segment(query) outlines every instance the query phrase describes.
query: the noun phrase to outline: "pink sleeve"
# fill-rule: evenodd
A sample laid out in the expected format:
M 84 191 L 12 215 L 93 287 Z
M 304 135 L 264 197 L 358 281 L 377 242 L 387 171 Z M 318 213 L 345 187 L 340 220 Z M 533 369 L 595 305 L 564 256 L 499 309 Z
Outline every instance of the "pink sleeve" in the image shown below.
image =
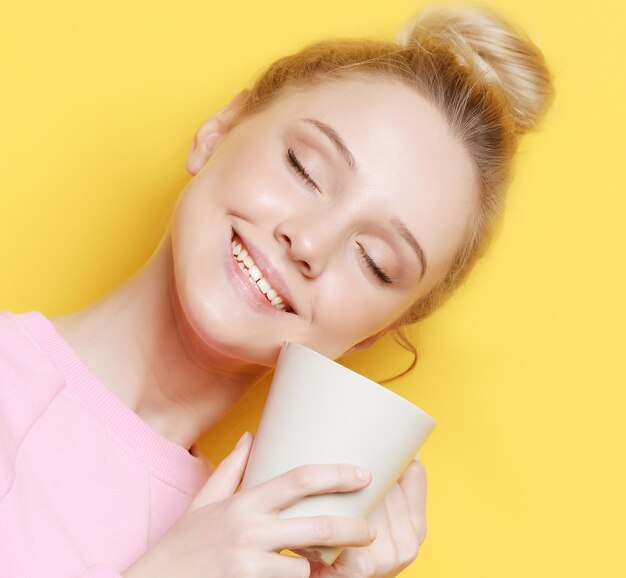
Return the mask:
M 75 578 L 122 578 L 122 575 L 110 568 L 102 565 L 96 565 L 90 567 L 84 572 Z
M 145 553 L 147 547 L 157 542 L 186 510 L 208 478 L 210 467 L 196 447 L 194 453 L 158 433 L 108 388 L 88 367 L 43 314 L 33 311 L 21 314 L 0 310 L 0 577 L 39 578 L 122 578 L 122 572 Z

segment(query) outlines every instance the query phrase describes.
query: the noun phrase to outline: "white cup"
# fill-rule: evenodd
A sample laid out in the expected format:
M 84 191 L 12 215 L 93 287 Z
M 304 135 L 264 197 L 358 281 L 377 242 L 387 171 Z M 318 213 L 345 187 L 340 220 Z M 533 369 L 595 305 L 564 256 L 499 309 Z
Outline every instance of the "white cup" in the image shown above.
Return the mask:
M 292 342 L 283 342 L 269 391 L 241 485 L 241 489 L 260 484 L 301 465 L 329 463 L 348 463 L 368 468 L 372 477 L 370 484 L 360 490 L 307 496 L 278 513 L 279 518 L 326 515 L 367 519 L 376 508 L 416 455 L 436 423 L 428 414 L 401 396 L 313 350 Z M 344 547 L 314 546 L 290 551 L 330 566 L 343 551 Z

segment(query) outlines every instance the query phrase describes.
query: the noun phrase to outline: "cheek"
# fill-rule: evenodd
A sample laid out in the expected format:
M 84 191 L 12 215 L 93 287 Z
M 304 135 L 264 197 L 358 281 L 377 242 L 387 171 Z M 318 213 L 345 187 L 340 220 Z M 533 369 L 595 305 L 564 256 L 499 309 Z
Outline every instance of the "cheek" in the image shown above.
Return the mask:
M 390 320 L 391 313 L 376 291 L 367 286 L 368 280 L 361 278 L 361 273 L 355 268 L 360 265 L 353 263 L 349 263 L 350 259 L 332 264 L 336 269 L 333 275 L 326 271 L 327 276 L 324 280 L 324 286 L 316 288 L 313 292 L 315 301 L 312 305 L 315 315 L 315 324 L 318 331 L 332 341 L 346 344 L 346 348 L 386 326 Z
M 289 182 L 287 168 L 281 158 L 280 150 L 275 144 L 271 146 L 263 145 L 257 140 L 234 148 L 230 154 L 225 154 L 206 170 L 210 171 L 211 187 L 215 201 L 246 220 L 256 221 L 260 218 L 275 216 L 288 203 L 293 201 L 293 187 Z

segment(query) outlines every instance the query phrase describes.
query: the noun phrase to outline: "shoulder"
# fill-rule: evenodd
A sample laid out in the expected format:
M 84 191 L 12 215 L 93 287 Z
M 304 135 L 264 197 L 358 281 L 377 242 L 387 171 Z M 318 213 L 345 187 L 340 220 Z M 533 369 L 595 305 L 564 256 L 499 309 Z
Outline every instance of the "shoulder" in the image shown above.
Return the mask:
M 42 413 L 66 383 L 63 376 L 54 365 L 20 319 L 23 314 L 16 314 L 9 311 L 0 311 L 0 433 L 5 441 L 12 439 L 18 442 L 30 426 Z
M 57 390 L 63 383 L 62 376 L 33 334 L 29 330 L 29 324 L 24 322 L 24 318 L 35 314 L 42 315 L 37 312 L 18 314 L 3 310 L 0 314 L 0 390 L 18 392 L 22 387 L 29 388 L 28 384 L 33 384 L 39 382 L 54 383 L 53 389 Z

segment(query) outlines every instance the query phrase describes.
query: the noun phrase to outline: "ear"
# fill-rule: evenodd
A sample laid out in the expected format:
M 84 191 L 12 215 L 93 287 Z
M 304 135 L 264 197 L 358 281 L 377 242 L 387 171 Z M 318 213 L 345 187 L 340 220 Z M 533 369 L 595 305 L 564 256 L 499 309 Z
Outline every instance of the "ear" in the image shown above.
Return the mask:
M 206 163 L 217 146 L 229 129 L 231 123 L 236 116 L 242 106 L 246 101 L 249 94 L 248 89 L 243 89 L 233 98 L 229 104 L 209 117 L 198 130 L 190 147 L 186 160 L 186 168 L 191 175 L 196 175 Z
M 377 341 L 387 333 L 391 328 L 385 328 L 377 333 L 361 341 L 350 348 L 344 355 L 350 353 L 363 350 L 369 347 Z

